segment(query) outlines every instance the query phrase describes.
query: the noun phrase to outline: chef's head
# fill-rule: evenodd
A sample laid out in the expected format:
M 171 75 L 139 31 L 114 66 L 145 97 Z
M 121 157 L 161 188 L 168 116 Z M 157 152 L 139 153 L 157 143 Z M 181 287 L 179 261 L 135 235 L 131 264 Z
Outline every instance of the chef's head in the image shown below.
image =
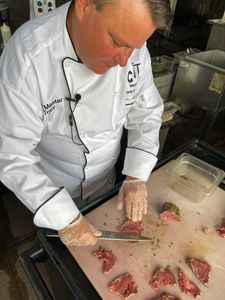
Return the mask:
M 169 0 L 75 0 L 70 9 L 67 22 L 69 33 L 77 54 L 83 63 L 91 70 L 99 74 L 105 73 L 108 69 L 117 65 L 125 66 L 134 49 L 142 47 L 145 42 L 153 33 L 158 28 L 165 28 L 170 20 L 170 4 Z

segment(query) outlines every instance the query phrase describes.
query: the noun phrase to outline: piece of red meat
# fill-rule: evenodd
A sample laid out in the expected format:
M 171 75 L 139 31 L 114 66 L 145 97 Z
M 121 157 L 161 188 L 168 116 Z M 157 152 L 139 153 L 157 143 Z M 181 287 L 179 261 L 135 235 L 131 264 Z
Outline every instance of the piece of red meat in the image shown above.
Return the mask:
M 128 234 L 141 235 L 141 233 L 143 229 L 143 225 L 142 221 L 139 221 L 135 222 L 130 219 L 129 219 L 122 225 L 121 232 L 123 232 Z
M 188 263 L 191 269 L 196 276 L 203 284 L 207 286 L 209 281 L 211 269 L 211 266 L 205 261 L 194 258 L 190 258 L 189 260 L 188 258 Z
M 168 268 L 161 268 L 156 271 L 153 276 L 151 281 L 149 282 L 151 286 L 155 289 L 157 289 L 161 287 L 168 287 L 172 286 L 176 284 L 175 278 L 171 270 L 167 267 Z
M 180 210 L 174 203 L 170 202 L 165 202 L 162 207 L 160 214 L 160 218 L 167 221 L 176 221 L 180 222 L 181 221 L 181 217 Z
M 127 299 L 133 295 L 138 293 L 138 289 L 134 280 L 133 279 L 132 275 L 130 273 L 126 273 L 118 277 L 111 282 L 108 287 L 109 291 L 120 296 L 121 297 L 125 299 Z
M 221 225 L 216 228 L 217 231 L 219 235 L 223 238 L 225 235 L 225 219 L 223 219 Z
M 115 258 L 111 251 L 108 251 L 100 247 L 98 251 L 92 253 L 101 261 L 103 261 L 103 272 L 104 274 L 108 274 L 111 271 L 115 264 Z
M 179 298 L 170 294 L 164 294 L 154 299 L 155 300 L 181 300 Z
M 189 280 L 182 269 L 180 268 L 178 268 L 178 279 L 179 285 L 181 290 L 184 295 L 191 296 L 195 298 L 201 294 L 200 290 L 197 285 Z

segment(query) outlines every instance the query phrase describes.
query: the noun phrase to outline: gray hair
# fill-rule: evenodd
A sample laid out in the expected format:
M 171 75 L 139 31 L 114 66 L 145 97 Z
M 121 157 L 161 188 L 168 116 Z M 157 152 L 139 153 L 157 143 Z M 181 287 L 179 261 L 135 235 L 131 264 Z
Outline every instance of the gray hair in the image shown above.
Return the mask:
M 166 28 L 169 24 L 171 19 L 172 13 L 171 14 L 170 0 L 143 0 L 144 5 L 145 4 L 149 11 L 157 28 L 162 28 L 160 29 Z M 96 9 L 100 11 L 105 5 L 115 2 L 117 0 L 92 0 L 94 5 L 95 5 Z
M 170 0 L 143 0 L 144 5 L 145 4 L 149 11 L 157 28 L 165 29 L 169 25 L 172 15 L 170 5 Z M 102 10 L 104 6 L 111 3 L 116 3 L 114 2 L 119 0 L 92 0 L 93 3 L 98 11 Z M 75 0 L 71 1 L 75 3 Z

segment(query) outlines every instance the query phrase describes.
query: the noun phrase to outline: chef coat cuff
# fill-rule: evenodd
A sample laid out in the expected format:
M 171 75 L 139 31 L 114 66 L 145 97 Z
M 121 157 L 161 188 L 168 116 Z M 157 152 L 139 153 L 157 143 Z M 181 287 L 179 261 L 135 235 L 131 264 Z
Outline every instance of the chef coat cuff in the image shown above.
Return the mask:
M 127 148 L 124 162 L 124 166 L 122 172 L 125 175 L 134 177 L 140 179 L 144 181 L 147 181 L 157 161 L 157 157 L 149 152 L 148 152 L 133 148 Z
M 56 230 L 60 230 L 64 228 L 72 222 L 72 221 L 80 212 L 68 192 L 63 188 L 56 194 L 40 207 L 37 211 L 34 217 L 34 224 L 39 227 L 42 227 Z

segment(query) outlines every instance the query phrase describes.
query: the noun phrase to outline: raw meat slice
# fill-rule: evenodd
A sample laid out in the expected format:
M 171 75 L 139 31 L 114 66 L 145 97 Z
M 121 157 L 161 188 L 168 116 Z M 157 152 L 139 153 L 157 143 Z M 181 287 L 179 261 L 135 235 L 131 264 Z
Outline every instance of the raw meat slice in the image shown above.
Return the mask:
M 103 272 L 105 275 L 109 273 L 111 271 L 115 264 L 115 258 L 112 252 L 106 250 L 101 247 L 100 247 L 98 251 L 92 253 L 100 260 L 103 261 Z
M 154 299 L 155 300 L 181 300 L 177 297 L 169 294 L 164 294 Z
M 189 280 L 182 269 L 180 268 L 178 268 L 178 279 L 179 285 L 181 290 L 184 295 L 191 296 L 195 298 L 198 296 L 200 296 L 200 290 L 197 285 Z
M 134 295 L 138 293 L 138 289 L 134 280 L 133 279 L 132 275 L 130 273 L 126 273 L 118 277 L 111 282 L 108 287 L 109 291 L 120 296 L 121 297 L 125 299 L 127 299 Z
M 130 234 L 139 235 L 141 235 L 141 233 L 143 229 L 143 225 L 142 221 L 139 221 L 135 222 L 130 219 L 129 219 L 122 225 L 121 232 L 122 232 Z
M 209 281 L 209 278 L 211 270 L 211 266 L 205 261 L 194 258 L 190 258 L 189 260 L 188 258 L 188 264 L 193 272 L 196 276 L 203 284 L 207 286 Z
M 221 225 L 216 228 L 217 231 L 219 235 L 223 238 L 225 235 L 225 219 L 223 219 Z
M 175 278 L 171 270 L 167 267 L 168 268 L 161 268 L 155 272 L 151 281 L 149 282 L 151 286 L 155 289 L 157 289 L 161 287 L 167 287 L 174 286 L 176 283 Z
M 160 216 L 163 220 L 177 221 L 181 221 L 180 209 L 173 203 L 171 202 L 165 202 L 162 207 L 161 211 Z

